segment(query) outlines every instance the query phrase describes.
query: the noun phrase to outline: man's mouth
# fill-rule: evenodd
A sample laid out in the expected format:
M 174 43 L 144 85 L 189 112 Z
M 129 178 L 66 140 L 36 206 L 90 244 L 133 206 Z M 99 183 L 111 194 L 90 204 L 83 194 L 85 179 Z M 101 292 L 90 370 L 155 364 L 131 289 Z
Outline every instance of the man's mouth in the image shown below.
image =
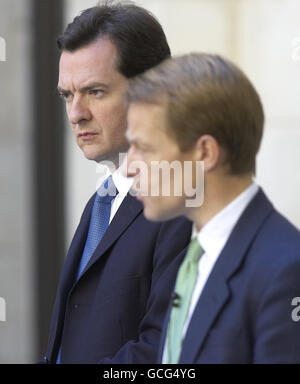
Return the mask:
M 83 132 L 78 134 L 78 138 L 79 138 L 83 140 L 89 140 L 96 136 L 97 135 L 98 135 L 97 133 L 93 132 Z

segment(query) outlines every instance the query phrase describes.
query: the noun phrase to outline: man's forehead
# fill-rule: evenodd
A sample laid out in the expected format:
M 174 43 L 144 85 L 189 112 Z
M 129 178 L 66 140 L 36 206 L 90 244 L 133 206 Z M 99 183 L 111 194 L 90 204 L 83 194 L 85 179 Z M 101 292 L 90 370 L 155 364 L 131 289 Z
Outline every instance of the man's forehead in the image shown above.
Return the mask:
M 145 121 L 143 122 L 147 123 L 149 119 L 154 120 L 158 120 L 165 119 L 166 116 L 167 104 L 163 103 L 158 103 L 138 102 L 132 102 L 129 104 L 128 119 L 134 122 Z
M 114 45 L 106 38 L 102 38 L 88 45 L 78 49 L 72 52 L 68 51 L 63 51 L 60 58 L 59 69 L 59 81 L 67 83 L 74 78 L 78 81 L 83 82 L 88 82 L 91 77 L 94 81 L 99 81 L 104 82 L 105 79 L 109 79 L 112 75 L 118 73 L 116 66 L 117 64 L 117 51 Z
M 104 59 L 113 61 L 117 56 L 117 49 L 114 43 L 107 37 L 102 37 L 95 40 L 72 51 L 66 50 L 62 51 L 61 59 L 72 60 L 72 58 L 75 60 L 80 60 L 80 58 L 83 60 L 95 60 Z
M 128 128 L 126 134 L 127 139 L 131 142 L 136 141 L 137 142 L 143 140 L 148 136 L 152 142 L 153 138 L 153 134 L 157 134 L 156 128 L 160 127 L 165 124 L 166 118 L 166 106 L 164 105 L 145 103 L 131 103 L 129 107 L 128 114 Z

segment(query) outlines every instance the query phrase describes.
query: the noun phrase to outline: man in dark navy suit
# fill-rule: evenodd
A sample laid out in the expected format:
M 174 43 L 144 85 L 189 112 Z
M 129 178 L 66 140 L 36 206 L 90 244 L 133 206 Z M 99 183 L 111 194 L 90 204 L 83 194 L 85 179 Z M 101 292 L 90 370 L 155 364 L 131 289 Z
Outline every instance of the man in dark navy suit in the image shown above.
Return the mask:
M 175 220 L 165 224 L 151 223 L 144 218 L 141 204 L 129 193 L 132 181 L 125 178 L 119 170 L 112 167 L 99 190 L 92 196 L 85 209 L 69 250 L 61 275 L 52 320 L 48 345 L 44 361 L 52 363 L 152 363 L 156 361 L 161 328 L 178 267 L 184 254 L 183 249 L 189 244 L 192 223 L 185 219 Z M 163 30 L 155 18 L 148 11 L 133 5 L 124 5 L 110 2 L 87 10 L 74 20 L 58 40 L 58 46 L 61 51 L 58 90 L 65 102 L 68 117 L 77 143 L 87 159 L 99 162 L 105 160 L 117 166 L 119 153 L 128 151 L 128 144 L 125 138 L 127 105 L 122 98 L 129 78 L 146 70 L 170 56 L 170 51 Z
M 171 302 L 164 325 L 158 362 L 171 363 L 300 363 L 300 324 L 292 314 L 295 309 L 293 304 L 300 293 L 300 232 L 277 212 L 262 190 L 253 179 L 255 172 L 255 160 L 260 144 L 263 131 L 264 114 L 259 96 L 246 76 L 232 63 L 218 56 L 202 54 L 192 54 L 167 61 L 130 81 L 126 99 L 131 103 L 128 114 L 128 138 L 131 145 L 128 155 L 128 175 L 135 177 L 138 197 L 143 203 L 145 216 L 154 221 L 172 219 L 183 214 L 194 223 L 195 233 L 178 273 Z M 146 194 L 144 189 L 158 185 L 162 191 L 163 179 L 148 178 L 149 171 L 153 165 L 153 159 L 173 164 L 177 163 L 178 175 L 172 179 L 170 191 L 195 191 L 191 194 L 173 192 L 168 196 Z M 137 161 L 145 166 L 131 168 Z M 274 169 L 274 178 L 279 176 Z

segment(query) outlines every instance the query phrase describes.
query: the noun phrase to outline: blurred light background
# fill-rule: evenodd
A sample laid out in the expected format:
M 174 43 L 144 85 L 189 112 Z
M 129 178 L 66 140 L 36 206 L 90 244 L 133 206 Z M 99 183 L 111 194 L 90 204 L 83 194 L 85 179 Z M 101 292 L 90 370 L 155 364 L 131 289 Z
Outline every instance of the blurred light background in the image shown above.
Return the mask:
M 96 4 L 96 0 L 0 0 L 0 39 L 6 43 L 6 62 L 0 52 L 0 200 L 0 296 L 6 301 L 6 322 L 0 321 L 0 363 L 31 363 L 42 357 L 46 346 L 50 319 L 60 269 L 75 229 L 87 200 L 94 191 L 97 180 L 96 163 L 87 161 L 76 147 L 66 120 L 63 107 L 56 94 L 58 56 L 55 43 L 57 36 L 80 11 Z M 203 51 L 222 54 L 239 65 L 251 79 L 261 95 L 266 115 L 265 133 L 257 164 L 257 179 L 279 210 L 300 229 L 300 173 L 298 169 L 300 162 L 300 25 L 298 16 L 300 12 L 300 0 L 139 0 L 138 4 L 153 12 L 162 24 L 174 55 L 198 51 Z

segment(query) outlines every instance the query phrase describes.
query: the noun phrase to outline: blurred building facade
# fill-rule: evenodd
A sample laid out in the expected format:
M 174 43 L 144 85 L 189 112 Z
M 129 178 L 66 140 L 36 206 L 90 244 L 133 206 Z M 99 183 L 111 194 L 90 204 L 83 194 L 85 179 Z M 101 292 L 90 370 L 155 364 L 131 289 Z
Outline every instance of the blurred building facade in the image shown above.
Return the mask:
M 1 196 L 0 213 L 0 295 L 6 301 L 6 322 L 0 322 L 0 363 L 6 363 L 29 361 L 33 357 L 36 341 L 34 307 L 35 302 L 34 291 L 34 279 L 32 245 L 31 182 L 31 149 L 32 137 L 30 105 L 31 94 L 30 69 L 30 23 L 31 15 L 27 2 L 0 0 L 0 36 L 5 39 L 6 51 L 6 61 L 0 62 L 0 127 L 1 131 L 0 150 L 0 192 Z
M 36 228 L 36 221 L 42 221 L 46 217 L 33 214 L 48 201 L 35 201 L 36 192 L 45 193 L 36 184 L 40 180 L 33 165 L 38 155 L 36 138 L 38 121 L 31 101 L 36 100 L 34 63 L 33 46 L 36 39 L 33 32 L 36 14 L 33 0 L 0 0 L 0 36 L 6 40 L 6 62 L 0 62 L 1 105 L 0 110 L 1 139 L 0 144 L 0 189 L 1 193 L 0 212 L 0 297 L 5 298 L 7 305 L 7 322 L 0 322 L 0 363 L 31 362 L 38 358 L 45 343 L 47 321 L 41 317 L 41 291 L 46 303 L 43 309 L 45 318 L 49 317 L 57 271 L 52 265 L 42 268 L 50 256 L 46 251 L 52 237 L 46 236 L 44 252 L 37 238 L 43 235 Z M 265 132 L 257 163 L 257 181 L 262 186 L 279 210 L 300 229 L 300 201 L 297 196 L 300 185 L 300 174 L 298 170 L 300 134 L 300 110 L 298 106 L 300 98 L 300 26 L 296 16 L 300 14 L 300 2 L 295 0 L 140 0 L 136 2 L 153 12 L 162 24 L 174 55 L 198 51 L 221 54 L 237 63 L 250 78 L 261 95 L 265 110 L 266 118 Z M 96 164 L 85 160 L 75 143 L 66 121 L 62 139 L 64 147 L 60 148 L 56 138 L 48 137 L 53 146 L 53 154 L 64 152 L 64 164 L 52 163 L 55 172 L 62 164 L 64 169 L 64 189 L 59 184 L 59 179 L 54 184 L 61 190 L 55 199 L 64 202 L 65 232 L 56 243 L 58 249 L 63 239 L 62 251 L 55 254 L 53 263 L 60 264 L 66 252 L 86 202 L 95 189 L 97 178 Z M 65 26 L 82 10 L 96 4 L 97 0 L 66 0 L 59 2 L 64 4 L 64 22 Z M 51 298 L 47 297 L 47 290 L 40 281 L 45 278 L 47 267 L 53 277 L 44 283 L 51 286 Z M 57 84 L 49 85 L 42 92 L 51 93 Z M 46 131 L 46 123 L 41 123 L 39 128 Z M 42 260 L 40 269 L 36 267 L 38 260 Z M 64 114 L 58 113 L 62 120 L 66 120 Z M 56 228 L 50 235 L 55 236 Z

